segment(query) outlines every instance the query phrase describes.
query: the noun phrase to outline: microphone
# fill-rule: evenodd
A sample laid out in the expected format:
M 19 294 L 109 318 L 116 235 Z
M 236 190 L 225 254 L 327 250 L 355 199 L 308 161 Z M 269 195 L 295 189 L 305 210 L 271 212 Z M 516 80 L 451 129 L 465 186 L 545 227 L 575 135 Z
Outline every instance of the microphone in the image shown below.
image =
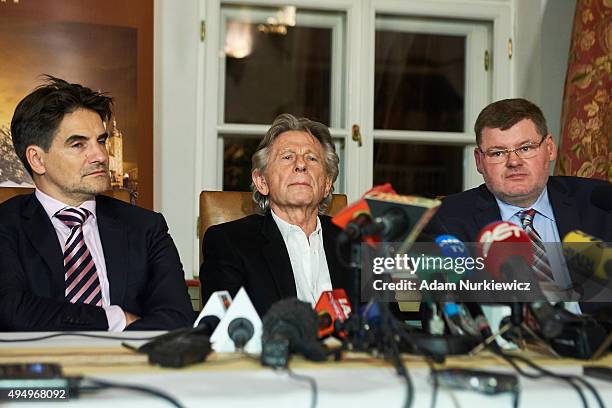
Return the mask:
M 434 242 L 438 249 L 439 256 L 422 254 L 419 256 L 412 256 L 414 272 L 421 280 L 432 280 L 441 277 L 444 281 L 457 283 L 466 271 L 472 271 L 477 265 L 464 262 L 459 263 L 455 262 L 448 262 L 460 259 L 469 259 L 471 256 L 464 243 L 451 234 L 443 234 L 434 238 Z
M 607 283 L 612 279 L 612 245 L 583 232 L 579 230 L 575 230 L 568 233 L 563 239 L 563 250 L 567 265 L 574 275 L 586 279 L 596 278 Z
M 545 339 L 550 339 L 558 337 L 563 332 L 565 320 L 563 317 L 562 313 L 549 303 L 545 301 L 542 302 L 533 302 L 527 304 L 528 310 L 534 318 L 537 324 L 537 327 L 532 327 L 539 331 Z
M 394 192 L 373 191 L 368 193 L 364 196 L 374 219 L 374 225 L 368 227 L 369 230 L 380 234 L 381 238 L 386 241 L 404 241 L 403 248 L 407 249 L 410 244 L 415 242 L 415 240 L 441 204 L 440 200 L 433 200 L 415 196 L 399 195 Z
M 389 182 L 383 185 L 375 186 L 366 192 L 361 199 L 340 211 L 332 218 L 332 222 L 344 231 L 336 238 L 341 245 L 351 241 L 356 241 L 364 237 L 367 242 L 377 242 L 362 232 L 365 226 L 372 222 L 372 218 L 370 213 L 370 209 L 364 197 L 368 194 L 375 191 L 396 193 Z
M 446 303 L 443 308 L 444 312 L 454 324 L 455 323 L 464 331 L 470 335 L 475 336 L 481 335 L 484 340 L 492 335 L 490 327 L 481 307 L 476 303 L 470 302 L 460 304 L 452 303 Z M 439 246 L 440 253 L 443 257 L 468 259 L 471 256 L 465 244 L 455 236 L 448 234 L 443 234 L 436 237 L 434 242 Z M 466 268 L 468 278 L 473 274 L 474 268 Z M 462 307 L 468 311 L 462 314 Z
M 516 271 L 510 264 L 514 265 L 518 262 L 522 262 L 527 265 L 533 264 L 535 254 L 531 240 L 524 230 L 515 224 L 504 221 L 496 221 L 484 227 L 480 232 L 477 238 L 479 255 L 484 259 L 485 268 L 495 279 L 499 280 L 508 279 L 507 274 L 514 275 Z M 531 274 L 527 274 L 527 276 L 518 276 L 518 278 L 523 280 L 529 278 Z
M 402 235 L 405 230 L 409 228 L 410 224 L 410 221 L 407 215 L 400 209 L 396 207 L 391 207 L 384 212 L 381 216 L 377 217 L 371 222 L 364 226 L 364 235 L 378 235 L 384 241 L 393 241 Z
M 220 321 L 219 317 L 212 315 L 207 315 L 200 318 L 197 326 L 193 328 L 189 327 L 176 329 L 161 335 L 157 336 L 148 342 L 139 347 L 137 351 L 144 353 L 149 353 L 154 349 L 177 340 L 177 339 L 193 335 L 210 337 L 218 325 Z
M 535 252 L 529 237 L 523 229 L 509 222 L 494 222 L 484 227 L 479 234 L 478 241 L 482 246 L 481 248 L 486 270 L 498 279 L 503 278 L 508 281 L 515 279 L 529 282 L 537 297 L 541 296 L 542 300 L 529 303 L 528 308 L 535 320 L 540 332 L 544 338 L 549 339 L 559 335 L 563 329 L 563 322 L 561 314 L 545 299 L 538 282 L 534 278 L 534 269 L 530 266 L 534 263 Z M 519 302 L 513 302 L 512 306 L 514 310 L 511 319 L 515 324 L 519 324 L 523 321 L 524 311 Z
M 232 299 L 228 291 L 225 290 L 213 292 L 201 311 L 193 326 L 195 329 L 199 324 L 202 319 L 208 316 L 215 316 L 219 319 L 222 319 L 225 314 L 232 303 Z
M 256 354 L 261 352 L 261 340 L 262 322 L 253 305 L 244 287 L 241 287 L 233 301 L 222 318 L 219 324 L 210 338 L 213 348 L 217 353 L 228 352 L 235 352 L 237 348 L 241 351 L 243 350 L 249 353 Z M 249 335 L 249 326 L 253 332 Z
M 346 225 L 342 231 L 338 236 L 337 239 L 340 244 L 344 244 L 349 242 L 360 241 L 364 237 L 368 235 L 372 235 L 365 232 L 366 226 L 372 223 L 372 219 L 369 213 L 361 212 L 363 213 L 354 213 L 355 217 L 349 222 Z
M 274 367 L 287 367 L 290 353 L 298 353 L 303 355 L 306 359 L 314 361 L 322 361 L 326 359 L 328 354 L 317 342 L 318 323 L 317 315 L 313 310 L 309 303 L 303 302 L 295 298 L 281 300 L 273 304 L 263 318 L 262 352 L 261 357 L 262 364 Z
M 443 234 L 436 237 L 434 241 L 440 249 L 440 254 L 443 256 L 455 258 L 464 257 L 469 257 L 470 255 L 464 243 L 460 240 L 454 236 L 449 234 Z
M 210 337 L 218 325 L 220 321 L 219 317 L 212 315 L 208 315 L 210 316 L 205 316 L 201 318 L 197 326 L 193 329 L 192 329 L 191 333 L 205 335 Z
M 237 317 L 229 323 L 228 328 L 228 334 L 230 338 L 234 343 L 235 347 L 238 352 L 242 351 L 249 340 L 253 337 L 254 331 L 254 327 L 252 323 L 247 319 L 242 317 Z
M 605 211 L 612 211 L 612 184 L 608 183 L 595 187 L 592 191 L 590 199 L 592 204 L 597 207 Z
M 315 308 L 318 318 L 318 337 L 321 338 L 326 337 L 334 333 L 337 321 L 341 323 L 348 319 L 352 311 L 351 304 L 344 289 L 335 289 L 330 291 L 324 291 L 317 302 Z M 343 338 L 346 334 L 342 332 L 336 334 Z
M 467 309 L 473 320 L 479 332 L 483 339 L 487 339 L 493 335 L 489 322 L 485 315 L 481 306 L 477 303 L 469 302 L 464 304 L 465 308 Z

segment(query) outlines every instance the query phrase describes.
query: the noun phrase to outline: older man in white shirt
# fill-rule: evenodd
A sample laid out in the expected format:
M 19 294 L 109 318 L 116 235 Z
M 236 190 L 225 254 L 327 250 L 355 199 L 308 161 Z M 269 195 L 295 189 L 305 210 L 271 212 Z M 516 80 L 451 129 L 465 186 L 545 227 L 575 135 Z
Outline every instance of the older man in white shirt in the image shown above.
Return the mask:
M 202 300 L 206 301 L 215 290 L 227 290 L 233 295 L 243 285 L 258 312 L 263 315 L 275 301 L 293 296 L 314 305 L 323 291 L 338 288 L 350 289 L 351 273 L 337 257 L 336 238 L 340 231 L 324 213 L 331 202 L 334 181 L 337 177 L 339 160 L 328 129 L 325 125 L 303 118 L 298 119 L 286 113 L 277 117 L 253 156 L 252 177 L 253 198 L 260 213 L 239 220 L 211 227 L 206 232 L 203 244 L 204 262 L 201 268 Z

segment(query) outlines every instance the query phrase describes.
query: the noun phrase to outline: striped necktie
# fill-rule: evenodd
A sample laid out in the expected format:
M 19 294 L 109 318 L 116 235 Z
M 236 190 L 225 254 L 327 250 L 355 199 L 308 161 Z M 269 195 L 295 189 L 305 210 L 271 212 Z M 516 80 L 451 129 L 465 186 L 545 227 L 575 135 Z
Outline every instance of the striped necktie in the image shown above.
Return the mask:
M 71 229 L 69 236 L 64 246 L 65 287 L 65 296 L 68 301 L 72 303 L 84 303 L 98 306 L 102 306 L 102 300 L 101 287 L 97 272 L 96 266 L 92 256 L 85 242 L 82 228 L 83 224 L 91 213 L 85 209 L 66 207 L 54 215 L 67 226 Z
M 533 269 L 538 279 L 545 281 L 554 281 L 549 259 L 547 257 L 544 245 L 539 235 L 533 226 L 533 219 L 536 213 L 535 209 L 528 209 L 530 210 L 521 211 L 518 215 L 521 222 L 521 225 L 531 239 L 535 253 Z

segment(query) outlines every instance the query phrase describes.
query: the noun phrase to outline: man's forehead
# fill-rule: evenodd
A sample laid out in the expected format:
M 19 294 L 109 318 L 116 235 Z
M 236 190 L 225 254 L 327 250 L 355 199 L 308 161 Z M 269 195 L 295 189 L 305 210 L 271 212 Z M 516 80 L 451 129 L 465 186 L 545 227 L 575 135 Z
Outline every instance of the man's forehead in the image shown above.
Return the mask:
M 482 140 L 481 144 L 485 145 L 508 146 L 532 141 L 539 142 L 541 137 L 537 131 L 535 124 L 529 119 L 523 119 L 507 129 L 484 127 L 482 131 Z
M 106 132 L 105 124 L 97 113 L 93 111 L 80 109 L 64 116 L 57 128 L 56 135 L 62 135 L 66 137 L 77 134 L 84 136 L 98 136 Z
M 281 150 L 295 148 L 308 148 L 320 150 L 322 149 L 322 145 L 316 138 L 306 131 L 292 131 L 294 130 L 281 133 L 276 139 L 273 144 L 272 147 L 277 150 Z

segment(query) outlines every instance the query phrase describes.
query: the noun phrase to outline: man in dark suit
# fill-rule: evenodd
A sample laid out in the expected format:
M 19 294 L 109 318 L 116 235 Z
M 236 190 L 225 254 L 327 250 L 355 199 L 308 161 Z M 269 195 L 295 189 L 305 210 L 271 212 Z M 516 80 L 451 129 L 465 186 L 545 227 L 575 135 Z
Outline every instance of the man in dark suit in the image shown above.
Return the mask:
M 0 330 L 79 330 L 170 329 L 190 325 L 194 318 L 179 258 L 162 215 L 98 194 L 110 188 L 108 157 L 105 142 L 108 136 L 106 125 L 111 117 L 112 98 L 82 86 L 48 76 L 48 83 L 36 89 L 18 104 L 11 123 L 13 143 L 17 154 L 32 177 L 36 186 L 35 194 L 16 197 L 0 205 Z
M 580 230 L 588 233 L 607 242 L 612 242 L 612 228 L 610 212 L 597 207 L 591 202 L 591 195 L 594 189 L 598 186 L 609 184 L 601 180 L 570 177 L 550 176 L 546 184 L 549 199 L 555 218 L 555 223 L 561 240 L 569 231 Z M 482 228 L 492 222 L 502 220 L 500 210 L 493 193 L 483 184 L 476 188 L 444 198 L 442 205 L 432 221 L 430 229 L 434 229 L 439 233 L 451 233 L 464 242 L 474 242 Z
M 253 198 L 260 213 L 239 220 L 210 227 L 206 232 L 203 242 L 204 261 L 200 271 L 203 303 L 214 291 L 228 290 L 233 297 L 240 287 L 244 286 L 258 313 L 262 316 L 274 302 L 284 298 L 295 297 L 314 305 L 323 291 L 341 287 L 348 291 L 351 286 L 350 271 L 341 264 L 335 248 L 336 238 L 340 231 L 324 213 L 331 201 L 334 182 L 338 174 L 338 158 L 327 126 L 304 118 L 298 119 L 287 113 L 277 117 L 252 157 Z
M 551 162 L 557 158 L 557 148 L 548 130 L 544 116 L 537 106 L 525 99 L 507 99 L 490 104 L 480 114 L 475 125 L 477 147 L 474 152 L 477 169 L 483 176 L 485 183 L 475 188 L 445 198 L 428 229 L 441 233 L 449 232 L 465 242 L 474 242 L 481 229 L 493 221 L 508 220 L 520 225 L 516 212 L 537 205 L 541 210 L 536 212 L 533 223 L 545 242 L 558 242 L 570 231 L 579 229 L 605 241 L 612 241 L 612 231 L 609 213 L 591 203 L 592 190 L 598 186 L 609 184 L 605 181 L 573 177 L 549 177 Z
M 427 229 L 431 234 L 449 233 L 466 242 L 475 242 L 481 229 L 492 222 L 501 220 L 508 221 L 524 227 L 525 214 L 530 214 L 528 228 L 532 228 L 542 242 L 560 242 L 567 233 L 573 230 L 580 230 L 605 241 L 612 241 L 612 216 L 610 212 L 596 206 L 591 201 L 591 195 L 595 187 L 610 184 L 605 181 L 573 177 L 550 177 L 550 163 L 557 158 L 557 148 L 548 129 L 542 112 L 535 104 L 523 99 L 507 99 L 492 103 L 479 114 L 475 126 L 477 148 L 473 151 L 477 169 L 483 176 L 485 183 L 476 188 L 446 197 Z M 554 281 L 562 288 L 571 288 L 573 276 L 568 276 L 561 266 L 561 256 L 552 255 L 548 261 L 554 275 Z

